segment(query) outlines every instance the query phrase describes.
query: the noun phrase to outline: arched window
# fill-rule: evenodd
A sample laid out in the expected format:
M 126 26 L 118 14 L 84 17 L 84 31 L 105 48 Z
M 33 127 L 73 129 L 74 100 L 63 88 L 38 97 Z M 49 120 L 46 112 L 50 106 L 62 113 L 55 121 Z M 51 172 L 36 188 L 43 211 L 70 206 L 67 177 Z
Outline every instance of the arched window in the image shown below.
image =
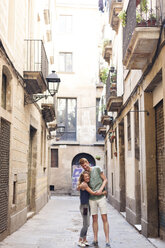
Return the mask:
M 96 164 L 95 160 L 92 155 L 91 155 L 87 153 L 81 153 L 77 154 L 73 159 L 72 162 L 72 166 L 75 165 L 79 165 L 79 160 L 82 158 L 86 158 L 89 162 L 91 166 L 95 166 Z
M 1 99 L 1 106 L 5 109 L 6 109 L 7 95 L 7 78 L 5 74 L 3 72 L 2 79 L 2 84 Z
M 11 84 L 10 82 L 12 78 L 12 76 L 8 68 L 4 64 L 2 71 L 2 79 L 1 96 L 1 107 L 2 107 L 7 110 L 10 111 L 11 111 Z
M 92 155 L 91 155 L 87 153 L 80 153 L 78 154 L 73 158 L 72 163 L 72 194 L 76 194 L 75 192 L 77 191 L 76 188 L 77 187 L 78 179 L 83 169 L 82 168 L 79 164 L 79 160 L 82 158 L 86 158 L 89 162 L 91 167 L 96 165 L 95 160 Z

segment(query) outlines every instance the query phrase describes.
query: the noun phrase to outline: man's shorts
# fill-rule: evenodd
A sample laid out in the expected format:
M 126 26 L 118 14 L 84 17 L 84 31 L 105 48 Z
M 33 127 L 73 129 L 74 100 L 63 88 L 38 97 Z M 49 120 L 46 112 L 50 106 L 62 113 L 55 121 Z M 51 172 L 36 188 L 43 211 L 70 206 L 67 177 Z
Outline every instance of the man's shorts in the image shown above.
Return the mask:
M 97 200 L 89 200 L 90 207 L 91 211 L 91 215 L 97 215 L 98 213 L 98 208 L 100 211 L 101 215 L 103 214 L 107 214 L 107 203 L 106 198 L 105 196 Z

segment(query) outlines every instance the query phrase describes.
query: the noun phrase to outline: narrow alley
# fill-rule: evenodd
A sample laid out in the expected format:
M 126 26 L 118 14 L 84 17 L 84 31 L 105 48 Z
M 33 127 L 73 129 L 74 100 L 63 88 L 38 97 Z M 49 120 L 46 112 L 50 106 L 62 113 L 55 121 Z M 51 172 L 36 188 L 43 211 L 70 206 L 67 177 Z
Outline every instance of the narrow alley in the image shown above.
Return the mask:
M 81 216 L 79 212 L 79 197 L 63 196 L 53 196 L 49 201 L 47 205 L 36 215 L 31 219 L 26 222 L 20 229 L 5 239 L 0 243 L 0 248 L 65 248 L 63 247 L 71 248 L 77 248 L 77 241 L 79 237 L 79 233 L 81 226 Z M 144 236 L 140 234 L 122 217 L 120 213 L 108 204 L 108 214 L 110 226 L 110 232 L 111 248 L 151 248 L 155 246 L 148 241 Z M 105 246 L 104 241 L 104 235 L 102 227 L 101 219 L 99 219 L 99 248 L 103 248 Z M 93 238 L 92 231 L 92 225 L 90 225 L 88 236 L 89 243 L 91 243 Z

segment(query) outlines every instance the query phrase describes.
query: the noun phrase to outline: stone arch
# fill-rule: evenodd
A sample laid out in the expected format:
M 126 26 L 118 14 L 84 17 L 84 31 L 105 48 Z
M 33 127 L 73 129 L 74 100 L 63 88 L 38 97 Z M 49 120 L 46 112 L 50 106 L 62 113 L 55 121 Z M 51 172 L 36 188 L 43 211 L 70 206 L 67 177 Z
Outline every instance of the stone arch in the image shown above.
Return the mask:
M 89 162 L 91 166 L 95 166 L 96 164 L 95 160 L 93 156 L 87 153 L 80 153 L 78 154 L 73 158 L 72 162 L 72 166 L 75 165 L 79 165 L 79 160 L 82 158 L 86 158 Z
M 9 69 L 6 65 L 3 65 L 2 70 L 2 74 L 3 72 L 6 76 L 9 83 L 12 79 L 12 75 Z
M 2 70 L 2 83 L 5 77 L 6 85 L 5 90 L 4 94 L 5 94 L 4 98 L 6 99 L 5 108 L 7 111 L 11 111 L 12 107 L 11 100 L 11 93 L 12 95 L 11 88 L 11 82 L 12 78 L 13 78 L 11 73 L 9 69 L 6 65 L 3 65 Z M 2 92 L 1 97 L 3 93 L 4 92 Z M 2 103 L 1 104 L 2 106 Z
M 81 158 L 85 158 L 89 161 L 90 165 L 91 166 L 95 166 L 96 164 L 95 160 L 93 156 L 87 153 L 80 153 L 78 154 L 73 158 L 72 163 L 72 192 L 73 196 L 75 193 L 75 195 L 77 194 L 76 189 L 78 181 L 78 179 L 82 171 L 82 169 L 80 165 L 79 166 L 79 161 Z

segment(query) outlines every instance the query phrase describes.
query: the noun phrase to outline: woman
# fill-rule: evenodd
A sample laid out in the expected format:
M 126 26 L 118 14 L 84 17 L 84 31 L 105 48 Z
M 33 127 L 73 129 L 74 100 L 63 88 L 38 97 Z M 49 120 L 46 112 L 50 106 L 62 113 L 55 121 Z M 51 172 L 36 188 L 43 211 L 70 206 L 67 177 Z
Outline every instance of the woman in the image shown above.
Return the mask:
M 90 213 L 89 202 L 89 198 L 90 194 L 94 195 L 98 195 L 98 193 L 91 190 L 88 184 L 90 180 L 90 176 L 89 172 L 85 171 L 83 171 L 80 176 L 79 179 L 77 189 L 80 190 L 80 210 L 83 220 L 83 226 L 80 232 L 80 236 L 78 244 L 81 247 L 89 246 L 87 239 L 86 241 L 87 232 L 90 222 Z M 85 190 L 81 190 L 79 186 L 81 185 L 82 184 L 86 185 Z M 103 194 L 106 195 L 106 191 L 105 191 L 101 193 Z

